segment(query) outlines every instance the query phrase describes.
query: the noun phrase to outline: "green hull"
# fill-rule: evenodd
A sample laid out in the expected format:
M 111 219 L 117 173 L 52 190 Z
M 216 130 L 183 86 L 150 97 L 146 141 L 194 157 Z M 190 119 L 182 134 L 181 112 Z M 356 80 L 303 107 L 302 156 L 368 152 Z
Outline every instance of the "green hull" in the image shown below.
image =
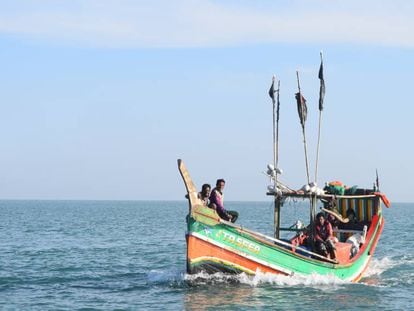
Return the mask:
M 188 250 L 187 255 L 188 273 L 195 273 L 203 271 L 212 273 L 219 271 L 234 273 L 244 272 L 252 275 L 258 271 L 276 273 L 288 275 L 309 275 L 314 274 L 335 276 L 340 279 L 350 281 L 358 281 L 362 276 L 372 256 L 383 227 L 383 219 L 380 215 L 373 220 L 368 233 L 366 241 L 355 258 L 344 263 L 335 264 L 318 259 L 311 258 L 309 254 L 292 251 L 291 247 L 270 241 L 247 230 L 226 224 L 213 221 L 215 212 L 207 208 L 198 206 L 196 217 L 188 217 L 188 234 L 187 238 Z
M 346 196 L 335 196 L 329 195 L 317 196 L 313 199 L 335 200 L 340 214 L 344 217 L 348 209 L 354 210 L 359 220 L 367 231 L 362 231 L 365 241 L 361 246 L 357 254 L 351 259 L 350 254 L 351 246 L 341 237 L 341 242 L 336 244 L 337 248 L 337 262 L 300 248 L 289 243 L 260 234 L 222 220 L 214 210 L 202 205 L 203 203 L 198 197 L 196 188 L 183 162 L 178 160 L 179 170 L 187 190 L 189 201 L 189 215 L 187 221 L 187 273 L 196 273 L 202 271 L 212 273 L 220 271 L 232 273 L 243 273 L 254 274 L 259 272 L 289 275 L 309 275 L 316 274 L 324 276 L 333 276 L 343 280 L 356 282 L 361 278 L 370 261 L 382 231 L 384 223 L 382 215 L 381 200 L 388 208 L 390 205 L 384 194 L 376 192 L 362 195 Z M 352 234 L 360 231 L 355 226 L 343 229 L 339 234 Z M 310 197 L 295 192 L 283 194 L 286 196 L 294 196 L 304 198 Z

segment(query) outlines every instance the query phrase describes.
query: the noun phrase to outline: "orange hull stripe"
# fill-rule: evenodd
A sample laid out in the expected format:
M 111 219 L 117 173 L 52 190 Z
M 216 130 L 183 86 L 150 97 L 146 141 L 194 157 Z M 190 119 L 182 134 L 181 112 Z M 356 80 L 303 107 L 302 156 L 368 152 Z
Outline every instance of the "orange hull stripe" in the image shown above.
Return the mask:
M 220 247 L 209 243 L 193 236 L 189 236 L 188 241 L 188 261 L 193 261 L 201 257 L 213 257 L 223 261 L 230 262 L 249 270 L 254 271 L 258 269 L 262 272 L 267 272 L 286 275 L 286 273 L 276 270 L 256 262 L 224 249 Z

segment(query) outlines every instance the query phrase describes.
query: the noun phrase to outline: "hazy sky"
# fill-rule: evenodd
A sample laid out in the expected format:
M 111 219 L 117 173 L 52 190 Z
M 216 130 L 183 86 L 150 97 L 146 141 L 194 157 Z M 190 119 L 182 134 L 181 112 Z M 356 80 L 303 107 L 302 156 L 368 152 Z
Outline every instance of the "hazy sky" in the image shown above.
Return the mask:
M 0 199 L 183 199 L 185 190 L 176 166 L 177 158 L 183 158 L 198 187 L 205 182 L 214 184 L 217 177 L 226 179 L 226 200 L 268 200 L 265 195 L 268 179 L 261 173 L 272 160 L 272 104 L 267 93 L 273 73 L 281 80 L 280 167 L 285 171 L 281 179 L 296 189 L 306 182 L 302 136 L 294 96 L 297 89 L 295 72 L 299 69 L 303 95 L 308 101 L 307 137 L 311 172 L 314 176 L 318 116 L 317 103 L 319 88 L 318 74 L 320 49 L 324 52 L 326 93 L 322 124 L 322 133 L 318 183 L 339 179 L 348 185 L 371 187 L 378 168 L 381 188 L 393 202 L 414 201 L 414 192 L 411 188 L 414 171 L 413 117 L 414 57 L 414 2 L 397 0 L 233 1 L 172 0 L 168 1 L 106 0 L 0 0 Z

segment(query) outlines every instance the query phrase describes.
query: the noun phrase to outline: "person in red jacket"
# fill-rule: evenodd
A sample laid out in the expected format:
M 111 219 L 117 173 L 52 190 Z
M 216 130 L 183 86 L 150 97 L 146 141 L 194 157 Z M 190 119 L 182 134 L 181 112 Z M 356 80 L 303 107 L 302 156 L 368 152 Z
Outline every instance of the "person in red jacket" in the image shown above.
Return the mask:
M 314 237 L 315 246 L 316 252 L 328 258 L 328 253 L 332 259 L 336 260 L 335 238 L 333 235 L 333 231 L 332 226 L 330 222 L 326 220 L 324 215 L 322 212 L 317 214 L 316 219 Z

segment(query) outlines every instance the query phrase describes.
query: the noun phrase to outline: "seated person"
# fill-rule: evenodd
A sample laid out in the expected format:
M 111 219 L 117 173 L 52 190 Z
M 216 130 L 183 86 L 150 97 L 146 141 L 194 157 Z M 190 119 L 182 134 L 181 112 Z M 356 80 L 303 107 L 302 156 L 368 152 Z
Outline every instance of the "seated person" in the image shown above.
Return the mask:
M 198 198 L 202 201 L 203 205 L 208 206 L 209 206 L 209 201 L 211 186 L 208 184 L 203 184 L 202 187 L 201 191 L 197 193 Z M 185 198 L 189 199 L 189 195 L 187 194 L 186 193 Z
M 354 224 L 358 222 L 355 211 L 352 208 L 348 208 L 346 212 L 346 216 L 349 220 L 350 225 L 351 224 Z
M 328 253 L 330 256 L 330 258 L 336 260 L 336 250 L 335 245 L 336 239 L 333 235 L 333 231 L 332 226 L 330 222 L 326 220 L 324 215 L 321 211 L 316 217 L 314 237 L 316 252 L 328 258 Z
M 346 216 L 349 220 L 348 223 L 341 223 L 339 227 L 337 228 L 342 229 L 356 230 L 360 230 L 362 231 L 364 227 L 364 225 L 369 225 L 367 222 L 359 221 L 357 218 L 355 210 L 351 208 L 348 208 L 346 212 Z
M 334 215 L 327 213 L 326 220 L 327 221 L 331 224 L 332 228 L 338 228 L 340 223 L 339 221 Z
M 322 200 L 322 201 L 324 204 L 324 208 L 333 212 L 339 215 L 339 212 L 337 208 L 337 204 L 335 199 L 329 199 L 327 200 Z M 326 220 L 330 222 L 333 228 L 338 227 L 340 223 L 340 222 L 334 215 L 330 213 L 326 213 Z
M 211 188 L 210 184 L 203 184 L 202 186 L 202 190 L 198 193 L 198 197 L 203 203 L 203 205 L 208 206 L 209 204 L 209 200 Z
M 216 183 L 216 187 L 212 190 L 210 197 L 210 202 L 209 207 L 215 209 L 221 218 L 227 221 L 230 221 L 234 223 L 237 220 L 238 216 L 238 212 L 234 211 L 228 211 L 224 208 L 223 201 L 223 191 L 225 184 L 225 183 L 224 179 L 218 179 Z

